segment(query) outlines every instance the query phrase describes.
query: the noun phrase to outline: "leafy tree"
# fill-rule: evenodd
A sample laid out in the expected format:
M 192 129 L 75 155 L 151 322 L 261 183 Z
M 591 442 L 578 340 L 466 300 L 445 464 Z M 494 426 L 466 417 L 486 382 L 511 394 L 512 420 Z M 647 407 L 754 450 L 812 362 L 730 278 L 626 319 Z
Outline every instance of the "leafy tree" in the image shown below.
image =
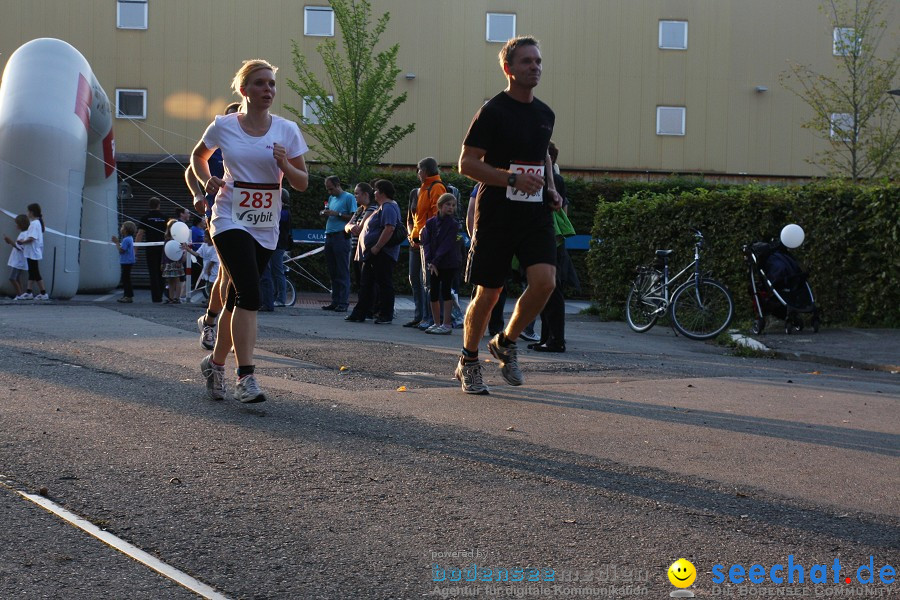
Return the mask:
M 821 7 L 835 28 L 834 45 L 836 68 L 833 73 L 819 73 L 807 65 L 791 63 L 788 71 L 781 75 L 782 84 L 803 100 L 813 110 L 813 117 L 803 125 L 827 142 L 827 147 L 808 162 L 822 166 L 830 175 L 849 177 L 854 181 L 864 178 L 896 177 L 900 171 L 900 133 L 898 108 L 888 94 L 900 66 L 900 48 L 896 43 L 896 32 L 891 32 L 883 15 L 896 9 L 895 0 L 830 0 Z M 879 53 L 879 47 L 884 40 L 894 47 Z
M 329 0 L 341 33 L 343 49 L 341 54 L 334 38 L 328 39 L 316 49 L 323 59 L 332 94 L 310 69 L 306 58 L 299 50 L 296 41 L 292 41 L 293 64 L 298 76 L 298 81 L 287 80 L 289 87 L 308 101 L 308 105 L 319 124 L 314 124 L 304 117 L 301 110 L 285 107 L 298 118 L 304 131 L 318 141 L 318 154 L 344 181 L 353 182 L 367 179 L 372 169 L 388 151 L 416 128 L 414 124 L 387 126 L 393 115 L 406 100 L 407 94 L 392 95 L 400 70 L 397 65 L 398 44 L 377 53 L 374 49 L 389 22 L 390 14 L 385 12 L 372 27 L 371 22 L 372 10 L 369 0 Z

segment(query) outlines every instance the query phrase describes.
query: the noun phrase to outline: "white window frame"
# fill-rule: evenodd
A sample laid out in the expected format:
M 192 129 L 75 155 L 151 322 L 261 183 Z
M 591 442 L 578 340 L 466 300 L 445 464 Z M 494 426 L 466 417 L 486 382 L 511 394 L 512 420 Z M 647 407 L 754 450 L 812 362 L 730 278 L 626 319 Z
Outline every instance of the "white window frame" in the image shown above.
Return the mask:
M 312 105 L 315 104 L 315 98 L 307 96 L 303 97 L 302 106 L 302 114 L 306 124 L 313 125 L 321 124 L 321 122 L 312 109 Z M 330 102 L 334 101 L 334 95 L 328 95 L 327 97 Z
M 680 20 L 660 20 L 659 24 L 658 45 L 659 49 L 674 50 L 686 50 L 688 47 L 688 21 Z M 677 25 L 683 25 L 683 45 L 679 46 L 665 45 L 664 38 L 664 27 L 670 25 Z
M 517 26 L 515 13 L 500 13 L 488 12 L 486 15 L 486 41 L 493 43 L 504 43 L 516 36 L 516 28 Z M 512 17 L 512 35 L 503 39 L 498 39 L 496 35 L 492 36 L 492 17 Z M 494 26 L 499 27 L 499 23 Z
M 147 119 L 147 89 L 116 88 L 115 93 L 115 114 L 117 119 Z M 120 109 L 120 96 L 122 93 L 137 94 L 141 96 L 142 102 L 141 115 L 127 115 L 122 113 Z
M 304 6 L 304 35 L 314 37 L 333 37 L 335 34 L 335 18 L 333 8 L 326 6 Z M 327 13 L 330 17 L 329 32 L 312 32 L 310 29 L 310 17 L 311 13 Z
M 847 142 L 851 141 L 854 124 L 853 114 L 848 113 L 831 113 L 829 119 L 830 139 L 837 141 Z M 841 137 L 841 135 L 848 135 L 851 137 Z
M 656 134 L 662 136 L 686 136 L 686 131 L 685 125 L 686 121 L 686 107 L 674 106 L 657 106 L 656 111 Z M 681 122 L 679 131 L 662 131 L 662 123 L 664 115 L 668 111 L 680 111 Z
M 859 45 L 859 41 L 856 37 L 855 27 L 834 27 L 833 32 L 833 56 L 845 56 L 850 55 L 855 43 Z
M 148 29 L 148 0 L 117 0 L 117 29 L 125 29 L 144 30 Z M 122 20 L 123 18 L 122 9 L 125 7 L 132 8 L 143 5 L 142 25 L 125 25 Z M 127 15 L 130 17 L 133 15 Z

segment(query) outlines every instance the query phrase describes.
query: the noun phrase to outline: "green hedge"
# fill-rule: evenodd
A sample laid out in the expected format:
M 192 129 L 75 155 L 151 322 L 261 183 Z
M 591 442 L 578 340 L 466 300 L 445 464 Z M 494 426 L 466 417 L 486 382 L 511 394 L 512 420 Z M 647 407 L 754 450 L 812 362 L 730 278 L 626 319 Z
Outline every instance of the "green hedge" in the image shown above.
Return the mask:
M 602 313 L 617 318 L 624 313 L 624 302 L 637 265 L 651 263 L 655 248 L 675 249 L 673 266 L 687 264 L 692 257 L 692 228 L 700 228 L 706 239 L 702 267 L 730 287 L 736 302 L 736 319 L 749 319 L 751 315 L 746 264 L 741 251 L 742 245 L 752 241 L 776 239 L 785 223 L 799 223 L 807 233 L 805 243 L 793 253 L 810 273 L 810 283 L 826 323 L 876 327 L 900 327 L 900 253 L 896 252 L 900 230 L 900 186 L 890 184 L 863 186 L 831 181 L 796 187 L 746 185 L 660 191 L 646 190 L 623 194 L 620 201 L 601 199 L 597 206 L 587 261 L 593 295 Z

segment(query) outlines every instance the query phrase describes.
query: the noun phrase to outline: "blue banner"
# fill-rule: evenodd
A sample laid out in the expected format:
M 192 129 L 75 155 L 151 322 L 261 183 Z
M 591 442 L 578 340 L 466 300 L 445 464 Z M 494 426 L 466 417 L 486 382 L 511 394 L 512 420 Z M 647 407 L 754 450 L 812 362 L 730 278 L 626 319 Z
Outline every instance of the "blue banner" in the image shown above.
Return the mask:
M 292 229 L 293 239 L 295 243 L 325 244 L 325 234 L 323 229 Z M 575 235 L 566 239 L 566 248 L 569 250 L 589 250 L 590 235 Z M 408 242 L 404 241 L 401 245 L 408 246 Z

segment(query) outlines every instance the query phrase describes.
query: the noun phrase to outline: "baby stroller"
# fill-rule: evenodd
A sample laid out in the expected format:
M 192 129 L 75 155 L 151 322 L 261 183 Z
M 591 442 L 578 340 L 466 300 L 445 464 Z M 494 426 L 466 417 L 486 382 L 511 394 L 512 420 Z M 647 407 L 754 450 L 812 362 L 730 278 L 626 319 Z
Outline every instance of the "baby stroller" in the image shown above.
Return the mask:
M 754 309 L 754 320 L 751 330 L 753 334 L 762 334 L 767 324 L 767 318 L 770 314 L 784 321 L 786 334 L 802 331 L 805 326 L 801 314 L 810 314 L 810 326 L 818 333 L 820 325 L 820 314 L 815 302 L 812 290 L 807 280 L 808 273 L 804 271 L 782 243 L 754 242 L 743 247 L 744 255 L 749 267 L 750 293 Z

